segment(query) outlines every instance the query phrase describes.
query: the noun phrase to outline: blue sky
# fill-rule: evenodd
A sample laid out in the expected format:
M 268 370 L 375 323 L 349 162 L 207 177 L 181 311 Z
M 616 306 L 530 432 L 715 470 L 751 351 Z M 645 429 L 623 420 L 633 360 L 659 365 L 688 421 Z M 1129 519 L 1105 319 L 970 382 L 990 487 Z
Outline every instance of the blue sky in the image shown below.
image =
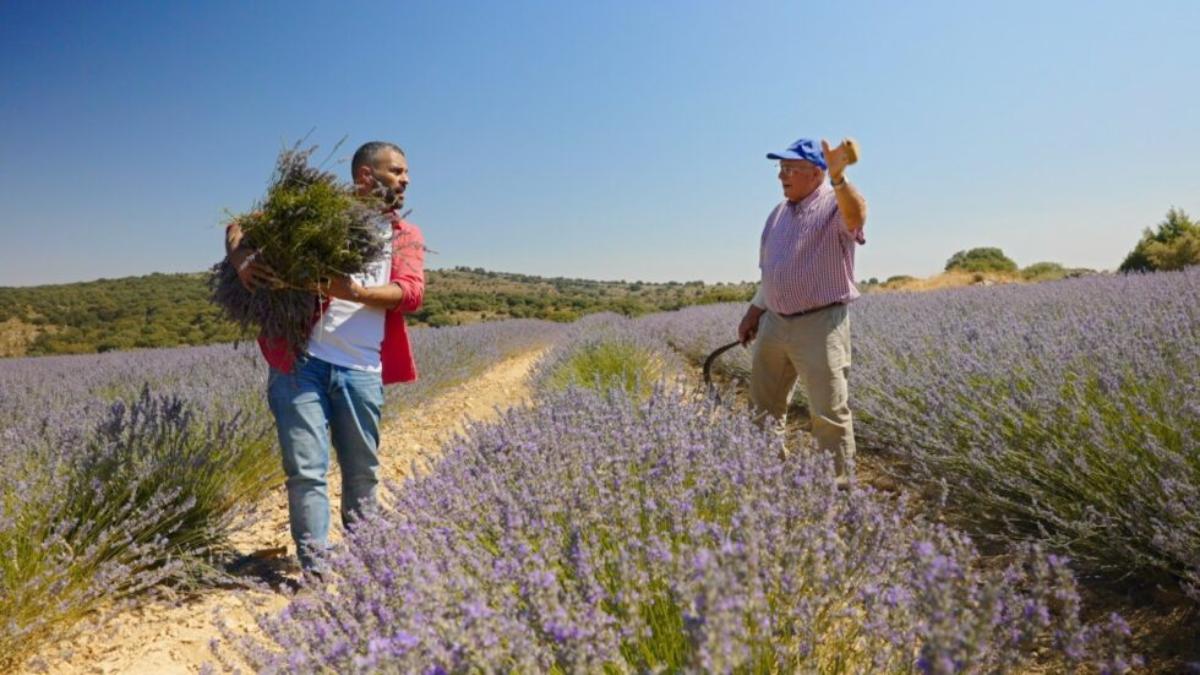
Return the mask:
M 279 149 L 306 135 L 327 150 L 345 136 L 342 160 L 365 140 L 395 140 L 407 150 L 413 178 L 407 202 L 433 250 L 429 267 L 468 266 L 541 275 L 609 279 L 734 281 L 756 279 L 757 241 L 766 214 L 781 197 L 772 164 L 762 156 L 801 136 L 858 139 L 864 157 L 848 174 L 869 200 L 868 244 L 858 252 L 858 277 L 935 274 L 958 249 L 998 245 L 1021 265 L 1047 260 L 1100 269 L 1115 268 L 1145 227 L 1158 223 L 1173 204 L 1200 216 L 1200 49 L 1195 38 L 1200 2 L 995 2 L 991 3 L 723 2 L 34 2 L 10 0 L 0 4 L 0 285 L 24 285 L 204 269 L 221 257 L 221 223 L 227 211 L 244 211 L 261 196 Z

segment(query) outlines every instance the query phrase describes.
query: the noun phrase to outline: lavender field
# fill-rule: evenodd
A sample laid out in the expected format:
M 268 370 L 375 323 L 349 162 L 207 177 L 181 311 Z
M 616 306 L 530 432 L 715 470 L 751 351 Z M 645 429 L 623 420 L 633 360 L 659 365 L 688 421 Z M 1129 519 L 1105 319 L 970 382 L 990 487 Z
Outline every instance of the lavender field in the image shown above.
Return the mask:
M 1182 272 L 1089 278 L 1033 285 L 868 296 L 853 305 L 852 401 L 860 445 L 894 461 L 885 465 L 908 484 L 927 494 L 929 503 L 948 506 L 960 525 L 977 537 L 1007 544 L 1032 540 L 1071 557 L 1078 570 L 1111 578 L 1158 576 L 1200 600 L 1200 305 L 1200 268 Z M 724 304 L 644 318 L 646 325 L 695 360 L 726 341 L 745 306 Z M 735 349 L 720 362 L 727 375 L 745 378 L 749 371 L 749 352 Z
M 534 375 L 544 393 L 533 406 L 514 411 L 500 424 L 476 428 L 447 451 L 430 475 L 399 488 L 396 509 L 378 515 L 329 561 L 337 577 L 267 622 L 267 642 L 230 640 L 235 650 L 266 672 L 325 669 L 341 672 L 502 669 L 543 672 L 1010 672 L 1031 664 L 1064 671 L 1088 664 L 1102 672 L 1123 672 L 1142 663 L 1129 652 L 1129 627 L 1116 614 L 1091 626 L 1081 621 L 1075 574 L 1140 575 L 1139 539 L 1129 538 L 1102 558 L 1087 555 L 1104 548 L 1050 526 L 1082 527 L 1053 497 L 1067 493 L 1075 513 L 1101 514 L 1111 498 L 1100 489 L 1119 490 L 1127 521 L 1180 516 L 1164 502 L 1135 498 L 1144 486 L 1122 484 L 1121 464 L 1152 474 L 1126 438 L 1140 420 L 1152 420 L 1151 430 L 1175 429 L 1174 472 L 1160 469 L 1163 482 L 1196 456 L 1196 409 L 1185 404 L 1196 384 L 1195 359 L 1182 363 L 1196 346 L 1197 320 L 1191 303 L 1199 274 L 1101 278 L 1038 286 L 870 297 L 856 306 L 855 380 L 861 437 L 911 488 L 914 499 L 864 488 L 838 492 L 825 458 L 801 451 L 781 462 L 778 437 L 753 427 L 742 409 L 677 388 L 678 355 L 695 361 L 728 340 L 745 305 L 694 308 L 632 321 L 600 316 L 575 324 Z M 1026 528 L 991 502 L 1007 483 L 992 470 L 1020 485 Z M 1108 463 L 1090 493 L 1071 484 L 1061 462 L 1087 476 L 1086 459 L 1101 454 Z M 1108 399 L 1086 397 L 1107 370 L 1127 374 L 1104 390 Z M 948 430 L 928 422 L 894 400 L 936 410 Z M 1150 569 L 1189 589 L 1186 565 Z M 735 353 L 723 365 L 727 375 L 745 376 L 747 353 Z M 1084 409 L 1090 428 L 1062 416 L 1063 401 Z M 1054 438 L 1048 429 L 1073 438 L 1074 446 L 1038 445 Z M 972 539 L 1004 544 L 983 559 Z M 925 513 L 952 518 L 954 528 L 927 521 Z M 1001 436 L 1038 425 L 1040 434 Z M 1127 301 L 1156 312 L 1126 312 Z M 1174 562 L 1188 562 L 1186 544 Z
M 968 539 L 868 490 L 837 491 L 830 462 L 811 454 L 780 462 L 776 438 L 714 401 L 658 390 L 643 400 L 627 397 L 619 387 L 600 392 L 571 388 L 509 413 L 501 423 L 479 427 L 451 447 L 431 473 L 400 488 L 393 509 L 377 514 L 328 559 L 333 578 L 297 597 L 281 615 L 263 617 L 266 642 L 229 636 L 227 646 L 263 672 L 969 672 L 1004 672 L 1031 662 L 1035 647 L 1052 649 L 1063 664 L 1091 663 L 1109 672 L 1122 672 L 1134 661 L 1124 651 L 1125 626 L 1117 616 L 1102 625 L 1081 625 L 1074 580 L 1063 560 L 1029 548 L 1001 568 L 983 570 Z
M 246 524 L 255 504 L 282 481 L 275 438 L 265 401 L 266 368 L 254 344 L 244 344 L 79 356 L 0 360 L 0 469 L 5 477 L 0 492 L 0 672 L 17 666 L 49 637 L 62 638 L 84 617 L 115 613 L 127 604 L 142 601 L 154 588 L 192 586 L 219 575 L 222 562 L 232 554 L 226 541 L 230 533 Z M 414 406 L 471 377 L 498 360 L 548 343 L 560 327 L 541 321 L 512 321 L 460 328 L 415 330 L 412 343 L 424 373 L 418 385 L 391 388 L 387 405 L 395 410 Z
M 1183 272 L 1067 281 L 1028 288 L 1001 288 L 987 294 L 966 291 L 940 299 L 913 296 L 897 299 L 895 308 L 867 303 L 858 314 L 860 333 L 887 337 L 864 340 L 856 356 L 862 376 L 858 386 L 864 442 L 900 458 L 903 475 L 911 482 L 935 487 L 973 530 L 998 541 L 1035 540 L 1070 556 L 1081 570 L 1113 577 L 1161 577 L 1173 581 L 1200 603 L 1200 366 L 1200 268 Z
M 865 485 L 836 490 L 830 462 L 791 438 L 789 459 L 781 460 L 780 436 L 754 426 L 736 396 L 709 397 L 697 385 L 699 359 L 731 339 L 745 305 L 715 305 L 632 319 L 600 314 L 567 326 L 526 321 L 414 332 L 423 379 L 418 386 L 389 388 L 389 405 L 402 412 L 515 353 L 551 345 L 531 376 L 539 394 L 495 423 L 476 426 L 443 448 L 428 472 L 392 488 L 390 503 L 331 552 L 326 582 L 305 587 L 282 614 L 262 616 L 265 638 L 226 634 L 214 656 L 219 662 L 233 654 L 265 672 L 475 672 L 1008 672 L 1028 667 L 1125 672 L 1141 663 L 1120 615 L 1084 621 L 1077 579 L 1156 579 L 1200 601 L 1200 313 L 1200 270 L 1145 276 L 1097 277 L 1036 285 L 867 296 L 853 306 L 852 402 L 864 462 L 893 474 L 906 489 L 881 493 Z M 247 506 L 277 482 L 275 449 L 261 400 L 264 371 L 253 350 L 222 347 L 0 362 L 0 468 L 18 479 L 0 491 L 0 546 L 15 553 L 1 561 L 0 654 L 23 646 L 103 603 L 199 575 Z M 748 373 L 748 352 L 734 349 L 719 364 L 731 387 Z

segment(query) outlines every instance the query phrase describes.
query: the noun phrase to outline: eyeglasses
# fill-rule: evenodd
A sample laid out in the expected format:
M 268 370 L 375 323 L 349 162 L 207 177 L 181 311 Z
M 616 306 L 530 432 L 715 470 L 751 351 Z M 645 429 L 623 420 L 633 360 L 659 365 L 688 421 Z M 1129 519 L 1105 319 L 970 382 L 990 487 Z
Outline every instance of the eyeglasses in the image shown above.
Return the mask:
M 786 175 L 808 172 L 812 170 L 812 166 L 807 164 L 786 165 L 782 163 L 776 163 L 777 172 Z

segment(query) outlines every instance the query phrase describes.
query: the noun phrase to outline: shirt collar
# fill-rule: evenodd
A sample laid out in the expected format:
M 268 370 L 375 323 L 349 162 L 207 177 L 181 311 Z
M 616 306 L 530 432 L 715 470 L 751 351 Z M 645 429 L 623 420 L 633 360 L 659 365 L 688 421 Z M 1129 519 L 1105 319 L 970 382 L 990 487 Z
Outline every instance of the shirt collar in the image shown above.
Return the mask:
M 810 207 L 818 200 L 827 194 L 833 188 L 826 182 L 822 180 L 822 183 L 808 195 L 798 202 L 787 202 L 789 208 L 796 212 L 807 210 Z

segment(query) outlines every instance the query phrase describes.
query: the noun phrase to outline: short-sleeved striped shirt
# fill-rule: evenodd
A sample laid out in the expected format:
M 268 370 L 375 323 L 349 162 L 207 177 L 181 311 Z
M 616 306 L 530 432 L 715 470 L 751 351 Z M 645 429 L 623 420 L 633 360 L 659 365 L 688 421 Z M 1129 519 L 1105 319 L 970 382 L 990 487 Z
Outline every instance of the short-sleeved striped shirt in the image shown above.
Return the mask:
M 761 238 L 759 263 L 762 273 L 762 285 L 756 297 L 767 309 L 780 314 L 790 314 L 809 310 L 837 302 L 849 302 L 861 296 L 854 283 L 854 258 L 856 246 L 865 243 L 862 229 L 854 233 L 848 231 L 839 211 L 833 187 L 823 182 L 820 187 L 798 203 L 783 202 L 775 208 L 767 219 Z

